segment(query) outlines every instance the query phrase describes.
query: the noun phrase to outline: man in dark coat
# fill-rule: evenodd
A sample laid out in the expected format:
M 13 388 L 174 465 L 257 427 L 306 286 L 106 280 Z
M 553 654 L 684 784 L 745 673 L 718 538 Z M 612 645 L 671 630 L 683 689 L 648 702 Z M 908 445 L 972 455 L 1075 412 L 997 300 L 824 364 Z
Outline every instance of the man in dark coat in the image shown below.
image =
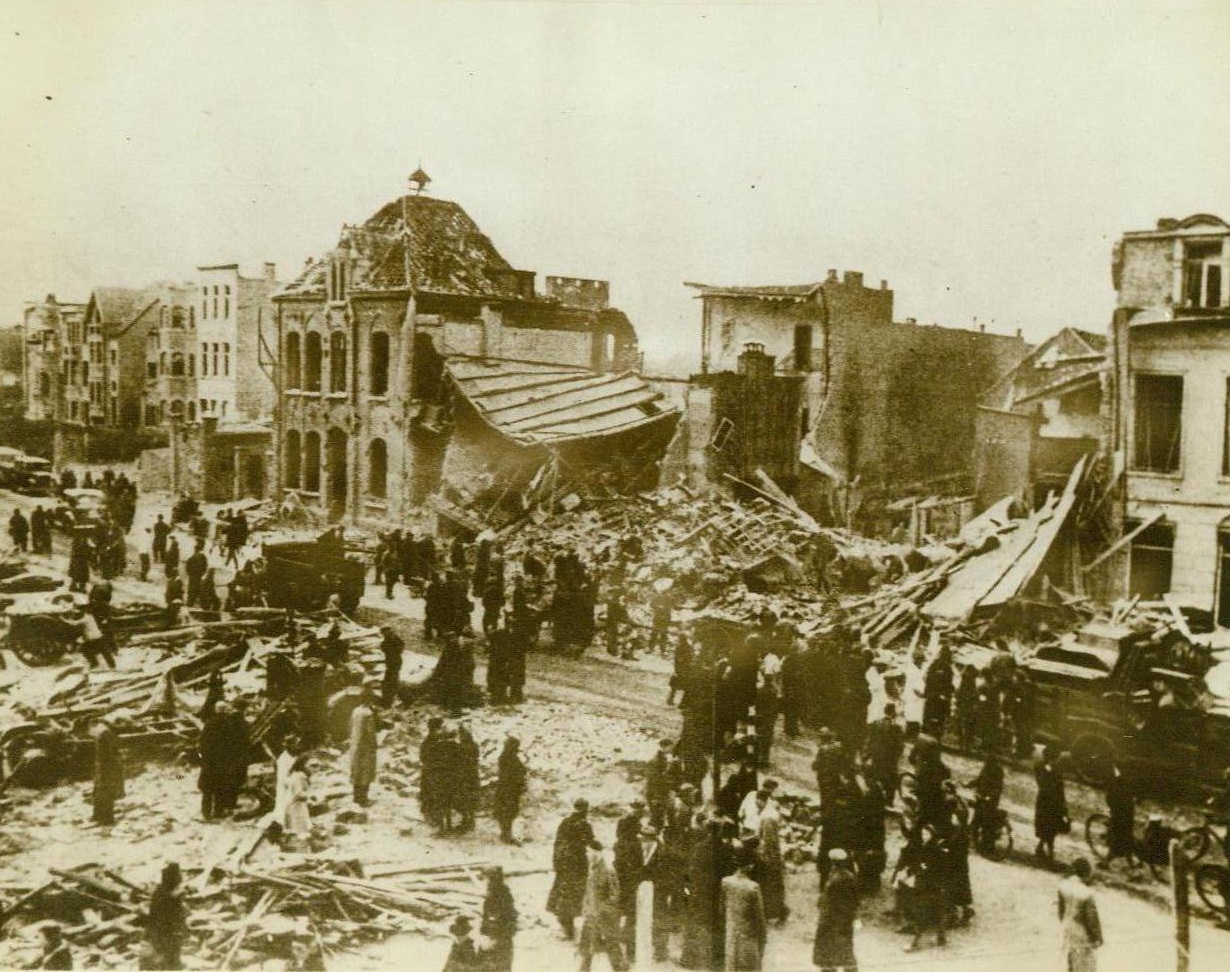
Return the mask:
M 163 557 L 163 561 L 165 576 L 168 578 L 178 574 L 180 559 L 180 549 L 177 537 L 171 536 Z
M 646 769 L 645 800 L 653 827 L 661 829 L 664 815 L 672 791 L 679 781 L 678 766 L 673 754 L 673 743 L 664 739 L 659 742 L 658 750 L 648 764 Z
M 222 792 L 225 786 L 226 764 L 230 756 L 228 749 L 228 721 L 230 713 L 225 703 L 219 703 L 205 721 L 201 730 L 198 745 L 200 768 L 198 776 L 198 787 L 201 793 L 201 813 L 204 820 L 209 821 L 224 815 Z
M 166 554 L 170 532 L 170 526 L 166 523 L 162 514 L 158 514 L 152 529 L 151 557 L 154 563 L 163 563 Z
M 884 716 L 868 725 L 865 743 L 865 753 L 867 757 L 869 773 L 875 778 L 886 794 L 891 796 L 897 790 L 898 767 L 905 743 L 904 728 L 897 722 L 895 705 L 890 702 L 885 705 Z
M 687 866 L 688 903 L 681 960 L 683 967 L 690 969 L 717 969 L 723 967 L 724 941 L 724 917 L 721 907 L 721 880 L 734 871 L 734 860 L 729 847 L 722 838 L 720 821 L 712 820 L 707 823 L 704 832 L 694 843 Z
M 813 963 L 822 972 L 857 972 L 857 962 L 854 952 L 854 927 L 859 900 L 859 892 L 848 853 L 840 848 L 830 852 L 830 877 L 820 892 L 816 933 L 813 950 Z
M 1134 823 L 1135 811 L 1135 796 L 1131 785 L 1122 773 L 1119 765 L 1113 765 L 1110 777 L 1107 782 L 1105 795 L 1109 814 L 1108 852 L 1107 863 L 1119 857 L 1126 858 L 1129 864 L 1133 863 L 1135 851 Z
M 1036 856 L 1054 864 L 1054 842 L 1059 833 L 1066 833 L 1069 828 L 1069 823 L 1063 777 L 1058 765 L 1058 752 L 1049 744 L 1035 766 L 1035 778 L 1037 786 L 1035 805 L 1035 832 L 1038 842 L 1035 852 Z
M 942 742 L 950 711 L 954 688 L 951 655 L 950 649 L 944 644 L 927 670 L 924 683 L 924 699 L 923 730 Z
M 9 521 L 9 530 L 14 546 L 23 553 L 26 549 L 30 530 L 28 521 L 19 508 L 14 508 Z
M 480 933 L 490 944 L 484 955 L 484 967 L 490 972 L 511 972 L 513 964 L 514 937 L 517 925 L 517 912 L 512 894 L 506 883 L 502 867 L 494 866 L 487 871 L 487 892 L 484 899 Z
M 458 832 L 465 833 L 472 831 L 480 797 L 481 788 L 479 748 L 468 726 L 463 725 L 458 729 L 457 744 L 456 785 L 452 788 L 453 796 L 453 805 L 459 814 Z
M 556 916 L 566 937 L 571 939 L 575 931 L 575 920 L 581 914 L 588 870 L 587 850 L 594 839 L 593 829 L 588 819 L 588 802 L 579 798 L 574 804 L 574 811 L 562 821 L 556 832 L 553 854 L 554 881 L 547 902 L 547 910 Z
M 400 674 L 403 663 L 404 641 L 389 624 L 380 628 L 382 637 L 381 648 L 384 658 L 384 670 L 382 682 L 382 700 L 385 706 L 391 706 L 397 701 L 400 684 Z
M 428 730 L 420 746 L 420 788 L 419 803 L 424 819 L 430 824 L 438 828 L 442 827 L 443 807 L 446 797 L 442 788 L 443 767 L 442 763 L 443 721 L 440 717 L 432 717 L 428 723 Z
M 196 548 L 183 564 L 187 580 L 187 603 L 189 607 L 197 606 L 201 603 L 203 588 L 203 581 L 208 568 L 208 560 L 203 548 L 203 544 L 198 541 Z
M 519 748 L 520 744 L 517 738 L 509 736 L 505 741 L 497 766 L 498 773 L 493 808 L 493 815 L 499 824 L 501 832 L 501 839 L 505 844 L 518 844 L 512 832 L 512 825 L 519 813 L 522 799 L 526 788 L 526 766 L 520 755 Z

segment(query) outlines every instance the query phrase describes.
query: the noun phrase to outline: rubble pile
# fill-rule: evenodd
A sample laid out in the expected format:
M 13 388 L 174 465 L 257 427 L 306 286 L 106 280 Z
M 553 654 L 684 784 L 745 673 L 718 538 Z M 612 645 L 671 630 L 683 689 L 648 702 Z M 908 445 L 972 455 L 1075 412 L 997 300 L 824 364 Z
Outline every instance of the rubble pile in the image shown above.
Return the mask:
M 315 947 L 321 960 L 333 952 L 403 931 L 435 933 L 440 922 L 459 911 L 474 912 L 481 906 L 481 863 L 446 864 L 419 868 L 382 868 L 379 877 L 367 875 L 358 861 L 310 858 L 279 868 L 240 867 L 236 870 L 188 871 L 189 933 L 202 943 L 195 956 L 212 968 L 225 969 L 273 960 L 296 961 L 296 948 Z M 69 870 L 51 869 L 51 879 L 29 890 L 7 889 L 16 896 L 0 912 L 0 921 L 53 920 L 62 923 L 64 936 L 87 966 L 122 962 L 125 967 L 137 967 L 145 931 L 142 924 L 150 893 L 113 870 L 89 863 Z

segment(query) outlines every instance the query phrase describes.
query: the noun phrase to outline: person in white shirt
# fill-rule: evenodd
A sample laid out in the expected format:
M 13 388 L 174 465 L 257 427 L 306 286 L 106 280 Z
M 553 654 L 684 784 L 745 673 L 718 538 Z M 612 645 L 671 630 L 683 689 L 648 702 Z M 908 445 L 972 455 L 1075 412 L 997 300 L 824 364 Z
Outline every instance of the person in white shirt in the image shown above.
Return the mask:
M 765 779 L 759 789 L 748 792 L 741 803 L 738 814 L 738 821 L 741 832 L 760 833 L 762 817 L 766 812 L 781 815 L 774 798 L 778 783 L 775 779 Z
M 904 671 L 904 683 L 902 693 L 902 707 L 906 725 L 906 738 L 913 738 L 917 736 L 922 724 L 925 702 L 925 655 L 920 649 L 914 652 L 910 662 L 906 664 Z

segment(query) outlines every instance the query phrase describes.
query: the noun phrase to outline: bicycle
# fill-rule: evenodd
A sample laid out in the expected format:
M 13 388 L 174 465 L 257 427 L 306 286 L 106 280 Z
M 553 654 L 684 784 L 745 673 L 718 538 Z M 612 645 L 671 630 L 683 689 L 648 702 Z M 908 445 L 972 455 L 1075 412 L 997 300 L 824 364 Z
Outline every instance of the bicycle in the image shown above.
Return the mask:
M 896 795 L 899 806 L 898 823 L 902 836 L 908 839 L 916 831 L 918 811 L 917 786 L 916 774 L 907 770 L 899 774 Z M 959 793 L 954 793 L 956 809 L 964 821 L 970 821 L 970 807 Z
M 1196 867 L 1193 876 L 1196 890 L 1203 903 L 1223 918 L 1230 920 L 1230 868 L 1217 863 L 1204 863 Z
M 983 858 L 995 862 L 1003 861 L 1011 854 L 1014 844 L 1013 832 L 1007 810 L 997 806 L 986 821 L 980 821 L 979 801 L 975 797 L 972 827 L 972 836 L 974 847 Z
M 1214 815 L 1204 813 L 1204 823 L 1187 828 L 1179 833 L 1180 848 L 1189 862 L 1195 863 L 1207 854 L 1215 839 L 1223 849 L 1227 843 L 1226 835 L 1219 836 L 1214 828 L 1216 823 L 1230 830 L 1230 825 L 1219 818 L 1215 821 Z
M 1171 840 L 1179 837 L 1182 833 L 1157 820 L 1148 820 L 1142 834 L 1138 837 L 1133 827 L 1132 852 L 1134 858 L 1147 865 L 1153 878 L 1164 882 L 1169 869 L 1169 845 Z M 1085 828 L 1086 841 L 1091 851 L 1097 859 L 1104 862 L 1110 860 L 1110 820 L 1108 814 L 1094 813 L 1087 819 Z

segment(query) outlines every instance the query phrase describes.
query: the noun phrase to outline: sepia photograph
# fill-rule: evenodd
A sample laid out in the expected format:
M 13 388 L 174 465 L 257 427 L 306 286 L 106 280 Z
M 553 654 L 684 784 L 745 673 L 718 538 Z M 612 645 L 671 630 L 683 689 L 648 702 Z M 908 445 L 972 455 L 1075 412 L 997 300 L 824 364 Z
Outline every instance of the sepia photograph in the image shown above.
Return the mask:
M 1230 962 L 1230 3 L 1194 0 L 0 0 L 0 700 L 0 969 L 514 972 L 1227 972 Z

